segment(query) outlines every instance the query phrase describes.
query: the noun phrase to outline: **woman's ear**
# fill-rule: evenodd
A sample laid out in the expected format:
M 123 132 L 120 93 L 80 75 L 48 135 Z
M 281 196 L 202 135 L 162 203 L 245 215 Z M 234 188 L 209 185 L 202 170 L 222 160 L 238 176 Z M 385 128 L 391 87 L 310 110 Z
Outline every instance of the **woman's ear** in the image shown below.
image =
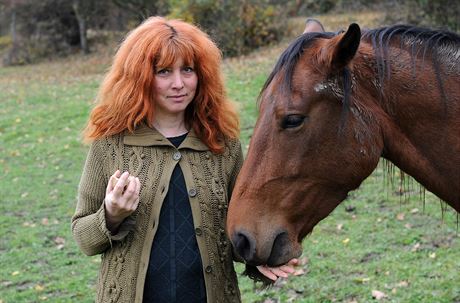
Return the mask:
M 334 48 L 332 56 L 331 65 L 331 71 L 337 71 L 343 69 L 352 60 L 356 53 L 360 43 L 361 37 L 361 31 L 359 25 L 355 23 L 351 23 L 347 31 L 343 34 L 338 42 Z

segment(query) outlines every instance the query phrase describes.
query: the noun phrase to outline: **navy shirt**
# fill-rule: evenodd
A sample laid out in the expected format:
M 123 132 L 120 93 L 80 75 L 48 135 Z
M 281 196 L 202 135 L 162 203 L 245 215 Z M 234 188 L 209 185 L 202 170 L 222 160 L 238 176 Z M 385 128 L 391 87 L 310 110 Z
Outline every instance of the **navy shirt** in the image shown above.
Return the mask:
M 182 171 L 178 164 L 173 171 L 168 191 L 161 209 L 158 228 L 152 246 L 144 289 L 143 303 L 170 303 L 179 302 L 206 303 L 206 293 L 201 258 L 196 239 L 191 208 Z M 179 146 L 185 138 L 187 134 L 177 137 L 168 138 L 175 147 Z

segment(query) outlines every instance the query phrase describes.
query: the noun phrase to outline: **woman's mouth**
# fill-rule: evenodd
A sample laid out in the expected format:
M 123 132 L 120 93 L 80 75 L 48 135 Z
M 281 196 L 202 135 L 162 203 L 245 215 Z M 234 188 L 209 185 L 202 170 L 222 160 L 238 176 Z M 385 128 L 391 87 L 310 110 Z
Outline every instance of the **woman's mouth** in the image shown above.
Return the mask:
M 182 94 L 180 95 L 175 95 L 169 96 L 166 98 L 177 100 L 177 99 L 181 99 L 187 96 L 187 94 Z

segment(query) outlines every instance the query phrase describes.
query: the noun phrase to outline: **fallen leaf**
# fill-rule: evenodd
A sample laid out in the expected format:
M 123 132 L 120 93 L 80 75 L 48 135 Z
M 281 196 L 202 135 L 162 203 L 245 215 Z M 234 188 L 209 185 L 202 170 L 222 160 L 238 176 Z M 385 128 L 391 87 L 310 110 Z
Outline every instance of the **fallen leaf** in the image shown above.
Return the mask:
M 339 230 L 342 230 L 343 226 L 343 224 L 337 224 L 337 228 L 336 226 L 337 230 L 341 231 Z
M 411 229 L 412 227 L 412 225 L 408 223 L 404 225 L 406 227 L 404 228 Z
M 380 291 L 376 290 L 372 290 L 372 297 L 377 300 L 378 300 L 382 299 L 386 297 L 386 294 Z
M 29 193 L 27 192 L 25 192 L 21 194 L 21 198 L 23 198 L 27 197 Z
M 403 221 L 405 218 L 405 214 L 403 213 L 398 213 L 396 218 L 398 219 L 396 220 Z
M 351 239 L 347 238 L 342 241 L 344 245 L 345 244 L 346 245 L 347 244 L 351 241 L 349 240 Z
M 420 243 L 416 243 L 412 248 L 411 250 L 412 252 L 416 252 L 420 247 Z
M 19 271 L 15 271 L 11 273 L 12 276 L 16 276 L 20 274 L 20 272 Z
M 46 288 L 42 285 L 38 284 L 33 288 L 37 291 L 40 292 L 44 290 Z
M 429 254 L 429 258 L 433 258 L 432 259 L 436 258 L 436 253 L 434 252 Z
M 60 250 L 63 248 L 64 248 L 65 240 L 64 238 L 57 236 L 59 237 L 54 238 L 54 241 L 56 245 L 57 243 L 56 248 Z
M 43 218 L 41 221 L 42 225 L 49 225 L 49 219 L 47 218 Z
M 409 285 L 408 281 L 402 281 L 398 283 L 397 286 L 400 287 L 407 287 Z
M 419 209 L 417 208 L 415 208 L 410 211 L 413 215 L 414 214 L 419 212 Z

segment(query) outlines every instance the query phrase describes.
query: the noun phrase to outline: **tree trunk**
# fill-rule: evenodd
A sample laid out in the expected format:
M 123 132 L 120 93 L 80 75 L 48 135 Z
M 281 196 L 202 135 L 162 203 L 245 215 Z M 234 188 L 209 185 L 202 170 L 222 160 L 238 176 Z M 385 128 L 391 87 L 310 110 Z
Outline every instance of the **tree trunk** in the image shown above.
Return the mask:
M 87 38 L 87 26 L 86 17 L 82 12 L 80 5 L 80 1 L 78 0 L 74 0 L 72 4 L 73 9 L 75 13 L 79 27 L 80 45 L 80 49 L 84 52 L 82 53 L 88 54 L 89 52 L 89 48 Z
M 15 54 L 17 53 L 18 49 L 18 45 L 16 29 L 16 12 L 14 6 L 11 11 L 10 30 L 11 39 L 12 43 L 10 48 L 3 58 L 3 64 L 4 66 L 8 66 L 13 64 L 15 60 Z

